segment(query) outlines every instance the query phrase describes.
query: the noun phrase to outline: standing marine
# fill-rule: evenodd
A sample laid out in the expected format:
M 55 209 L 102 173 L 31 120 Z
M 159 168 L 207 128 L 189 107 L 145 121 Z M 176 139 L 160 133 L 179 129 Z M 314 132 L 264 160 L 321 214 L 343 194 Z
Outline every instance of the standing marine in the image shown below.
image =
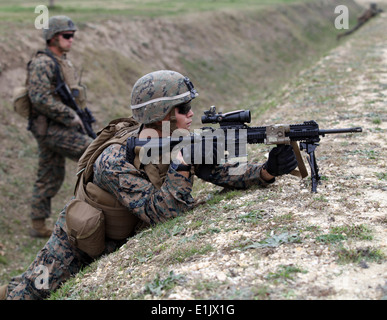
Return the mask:
M 67 54 L 71 49 L 77 27 L 68 16 L 54 16 L 49 19 L 49 29 L 43 29 L 43 37 L 47 45 L 44 51 L 39 51 L 28 65 L 27 86 L 29 97 L 32 105 L 29 120 L 29 127 L 38 144 L 39 154 L 39 159 L 37 177 L 33 188 L 31 212 L 32 227 L 29 234 L 33 237 L 50 237 L 52 230 L 46 226 L 45 219 L 51 215 L 51 200 L 58 192 L 63 182 L 65 175 L 65 157 L 77 161 L 92 141 L 88 135 L 82 133 L 83 124 L 80 118 L 74 110 L 63 102 L 55 90 L 60 80 L 56 71 L 57 62 L 60 68 L 60 75 L 71 91 L 79 106 L 85 106 L 85 88 L 78 83 L 77 74 L 71 61 L 67 58 Z
M 19 276 L 12 278 L 8 285 L 0 287 L 0 298 L 13 299 L 45 299 L 65 281 L 101 255 L 110 253 L 126 242 L 128 238 L 141 228 L 163 222 L 181 215 L 195 206 L 195 201 L 191 194 L 195 175 L 216 185 L 237 189 L 245 189 L 256 185 L 264 187 L 275 182 L 275 177 L 290 173 L 298 165 L 291 145 L 281 145 L 272 149 L 266 162 L 262 164 L 245 163 L 246 167 L 239 175 L 230 173 L 239 163 L 218 163 L 207 158 L 192 164 L 179 150 L 174 156 L 168 151 L 160 155 L 165 161 L 155 158 L 151 161 L 145 160 L 143 147 L 135 146 L 132 138 L 146 139 L 168 136 L 177 130 L 189 132 L 194 114 L 191 108 L 191 102 L 198 94 L 191 81 L 176 71 L 160 70 L 148 74 L 140 78 L 134 85 L 131 97 L 131 108 L 133 117 L 114 120 L 103 130 L 87 149 L 78 163 L 78 180 L 75 189 L 75 198 L 69 201 L 60 214 L 49 240 L 26 271 Z M 165 124 L 169 125 L 169 131 L 164 130 Z

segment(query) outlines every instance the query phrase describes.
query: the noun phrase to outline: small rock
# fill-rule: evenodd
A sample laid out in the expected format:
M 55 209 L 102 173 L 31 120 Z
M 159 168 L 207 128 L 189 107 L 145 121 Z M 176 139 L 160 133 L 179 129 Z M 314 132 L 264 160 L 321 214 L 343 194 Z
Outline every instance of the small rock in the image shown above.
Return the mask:
M 222 272 L 217 273 L 217 275 L 216 275 L 219 281 L 224 281 L 228 278 L 227 277 L 225 273 L 221 271 Z

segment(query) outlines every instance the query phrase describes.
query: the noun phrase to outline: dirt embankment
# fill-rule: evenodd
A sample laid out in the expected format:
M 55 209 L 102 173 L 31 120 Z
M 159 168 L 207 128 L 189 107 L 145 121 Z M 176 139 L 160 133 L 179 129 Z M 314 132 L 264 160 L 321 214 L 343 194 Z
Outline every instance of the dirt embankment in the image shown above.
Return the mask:
M 197 13 L 182 16 L 163 18 L 119 18 L 79 24 L 79 31 L 70 56 L 75 65 L 84 69 L 83 80 L 90 90 L 88 96 L 91 106 L 98 111 L 109 109 L 115 100 L 117 105 L 127 105 L 131 87 L 138 77 L 148 72 L 158 69 L 173 69 L 189 75 L 201 91 L 201 103 L 206 106 L 218 101 L 227 108 L 240 104 L 248 96 L 256 95 L 265 90 L 273 89 L 291 76 L 307 61 L 311 61 L 335 44 L 332 34 L 336 32 L 333 26 L 335 5 L 329 1 L 317 0 L 310 3 L 270 7 L 249 11 L 228 11 Z M 8 101 L 13 88 L 25 79 L 25 64 L 37 49 L 45 47 L 38 30 L 12 30 L 12 25 L 7 32 L 7 41 L 0 43 L 0 98 Z M 353 16 L 360 12 L 359 6 L 351 0 L 345 0 L 342 4 L 347 4 Z M 103 114 L 98 117 L 103 124 L 106 119 Z

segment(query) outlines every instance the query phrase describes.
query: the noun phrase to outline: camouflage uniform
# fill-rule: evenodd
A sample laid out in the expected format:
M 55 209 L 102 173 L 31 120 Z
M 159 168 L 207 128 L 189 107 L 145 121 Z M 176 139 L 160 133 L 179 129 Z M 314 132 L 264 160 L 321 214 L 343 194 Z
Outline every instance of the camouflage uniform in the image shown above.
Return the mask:
M 188 179 L 170 167 L 162 174 L 162 184 L 160 188 L 155 187 L 149 180 L 144 170 L 138 170 L 126 160 L 126 146 L 114 144 L 104 150 L 95 163 L 94 168 L 94 183 L 115 195 L 120 202 L 133 214 L 134 214 L 147 224 L 154 224 L 181 215 L 194 206 L 194 200 L 191 195 L 193 179 Z M 40 251 L 35 260 L 24 274 L 12 279 L 8 287 L 8 294 L 7 299 L 43 299 L 48 297 L 51 291 L 55 290 L 72 275 L 78 273 L 81 267 L 91 263 L 93 259 L 80 250 L 72 247 L 64 230 L 65 218 L 65 208 L 60 214 L 54 229 L 53 233 L 44 248 Z M 236 166 L 231 164 L 217 165 L 208 177 L 208 181 L 221 186 L 233 188 L 244 189 L 254 185 L 267 185 L 260 177 L 261 165 L 248 164 L 243 176 L 229 175 L 229 169 Z M 36 284 L 42 276 L 41 269 L 38 268 L 42 265 L 48 267 L 49 277 L 48 288 L 37 288 Z M 104 254 L 111 253 L 126 241 L 115 241 L 111 240 L 106 243 Z
M 55 196 L 61 187 L 65 174 L 65 157 L 77 161 L 91 142 L 93 140 L 86 135 L 80 133 L 76 127 L 71 126 L 73 121 L 77 116 L 75 111 L 61 102 L 60 98 L 53 93 L 57 80 L 55 74 L 55 64 L 53 60 L 45 54 L 39 54 L 30 62 L 28 72 L 29 76 L 28 87 L 29 94 L 32 104 L 32 109 L 30 119 L 30 129 L 37 141 L 39 152 L 39 162 L 37 179 L 34 185 L 31 216 L 32 219 L 38 219 L 47 218 L 51 213 L 51 198 Z M 61 66 L 66 66 L 67 70 L 66 74 L 73 73 L 74 77 L 73 81 L 76 81 L 75 72 L 70 61 L 67 60 L 66 56 L 58 57 L 53 54 Z

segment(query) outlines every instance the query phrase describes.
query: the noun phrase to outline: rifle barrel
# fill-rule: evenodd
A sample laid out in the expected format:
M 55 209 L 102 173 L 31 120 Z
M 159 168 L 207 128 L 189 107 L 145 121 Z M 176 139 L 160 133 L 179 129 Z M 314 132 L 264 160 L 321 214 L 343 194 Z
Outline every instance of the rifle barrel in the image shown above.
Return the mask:
M 319 130 L 319 135 L 325 136 L 323 135 L 327 134 L 345 133 L 359 132 L 362 132 L 362 127 L 351 127 L 353 128 L 349 128 L 333 129 L 323 129 Z

